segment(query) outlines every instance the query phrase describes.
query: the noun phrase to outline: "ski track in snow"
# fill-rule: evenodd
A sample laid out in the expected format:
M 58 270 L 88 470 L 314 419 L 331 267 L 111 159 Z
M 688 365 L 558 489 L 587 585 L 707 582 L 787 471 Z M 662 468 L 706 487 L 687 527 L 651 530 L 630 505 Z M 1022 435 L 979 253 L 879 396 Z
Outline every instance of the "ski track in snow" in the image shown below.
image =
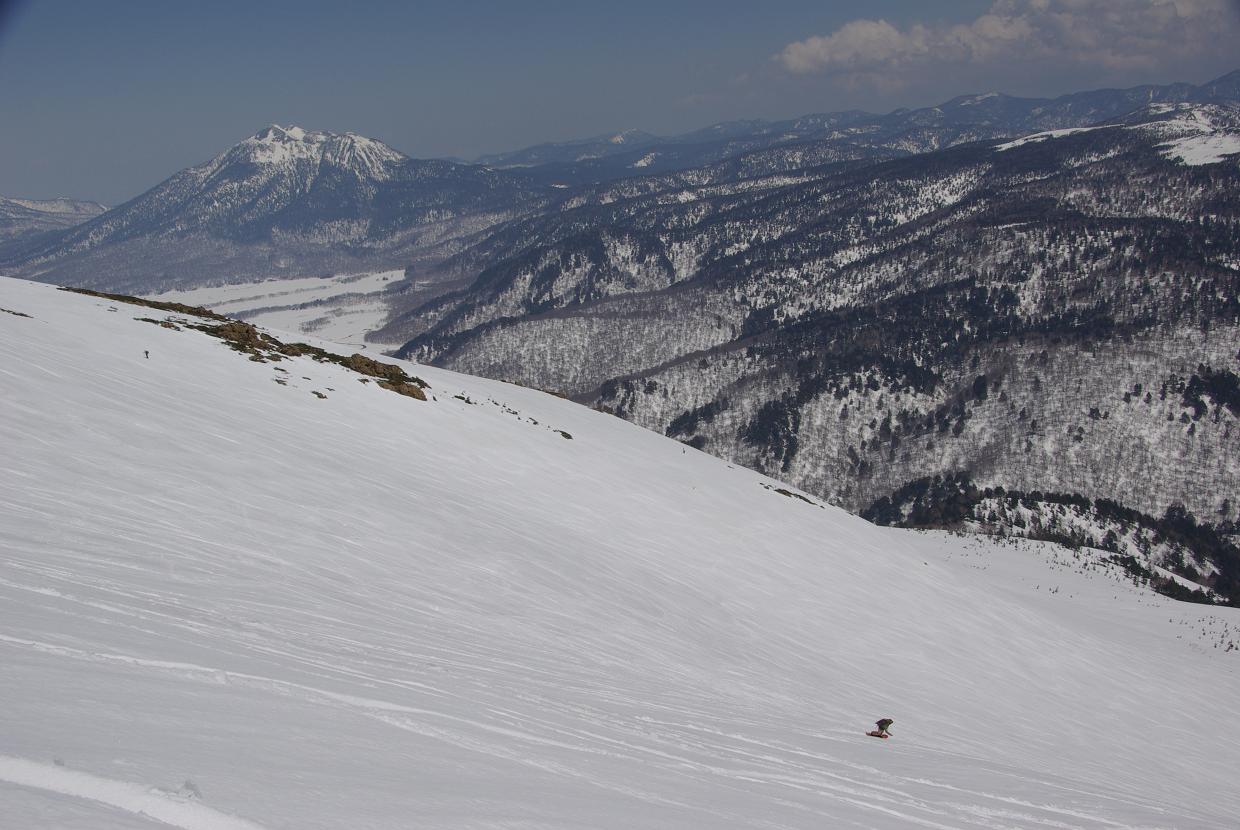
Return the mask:
M 260 825 L 212 809 L 187 797 L 175 793 L 124 781 L 113 780 L 58 766 L 0 754 L 0 782 L 90 801 L 185 830 L 265 830 Z
M 360 696 L 336 693 L 286 681 L 182 662 L 146 659 L 127 655 L 88 652 L 66 646 L 0 635 L 2 644 L 80 661 L 111 663 L 211 684 L 247 687 L 297 697 L 320 704 L 340 706 L 394 727 L 482 754 L 574 778 L 646 803 L 689 808 L 693 806 L 655 793 L 592 778 L 568 764 L 533 758 L 529 744 L 666 766 L 670 774 L 728 782 L 739 789 L 747 785 L 790 790 L 830 799 L 919 826 L 943 828 L 960 826 L 962 813 L 968 825 L 999 828 L 1014 820 L 1025 826 L 1064 827 L 1120 827 L 1124 825 L 1089 815 L 916 778 L 896 779 L 897 786 L 864 780 L 890 781 L 879 768 L 695 725 L 643 718 L 641 726 L 660 726 L 660 733 L 645 732 L 647 747 L 601 732 L 624 726 L 595 712 L 583 721 L 593 721 L 594 730 L 565 731 L 550 721 L 535 723 L 514 710 L 504 717 L 564 736 L 559 741 L 528 732 Z M 142 805 L 157 797 L 164 812 L 142 810 L 175 826 L 221 828 L 254 826 L 247 823 L 217 824 L 187 823 L 193 818 L 180 802 L 163 803 L 168 799 L 116 781 L 110 789 L 93 785 L 88 789 L 48 784 L 42 788 L 137 811 L 132 795 L 142 795 Z M 975 799 L 972 803 L 935 800 L 910 793 L 904 787 L 946 790 Z M 30 785 L 33 776 L 0 775 L 6 781 Z M 57 768 L 50 768 L 55 780 L 102 780 L 89 777 L 65 778 Z M 27 589 L 46 596 L 65 597 L 60 591 Z M 823 765 L 852 770 L 847 775 L 822 769 Z M 997 806 L 977 805 L 978 798 Z
M 694 805 L 642 790 L 593 779 L 566 764 L 534 759 L 525 745 L 537 745 L 646 763 L 665 763 L 679 775 L 794 790 L 838 801 L 925 827 L 954 828 L 960 811 L 970 817 L 967 823 L 987 827 L 1007 826 L 990 820 L 1019 820 L 1026 826 L 1065 827 L 1116 827 L 1125 826 L 1084 814 L 919 779 L 902 779 L 903 783 L 947 790 L 1012 806 L 988 807 L 965 803 L 936 804 L 897 787 L 865 781 L 861 776 L 883 777 L 880 768 L 710 730 L 701 730 L 711 740 L 692 740 L 676 731 L 686 725 L 665 721 L 662 725 L 669 730 L 663 737 L 645 736 L 666 749 L 638 745 L 587 730 L 565 734 L 565 740 L 553 740 L 522 731 L 373 699 L 335 693 L 271 678 L 242 674 L 191 664 L 98 653 L 0 635 L 0 643 L 79 660 L 115 663 L 209 683 L 252 687 L 322 703 L 337 704 L 394 727 L 472 751 L 574 778 L 643 802 L 692 809 Z M 248 830 L 258 825 L 228 817 L 160 791 L 0 755 L 0 780 L 92 800 L 192 830 Z M 853 770 L 850 776 L 822 770 L 812 762 L 825 762 Z M 615 722 L 598 721 L 598 728 L 616 728 Z M 449 721 L 449 726 L 435 727 L 431 721 Z M 1066 824 L 1057 817 L 1069 818 L 1082 823 Z M 538 726 L 554 730 L 554 724 L 545 723 Z

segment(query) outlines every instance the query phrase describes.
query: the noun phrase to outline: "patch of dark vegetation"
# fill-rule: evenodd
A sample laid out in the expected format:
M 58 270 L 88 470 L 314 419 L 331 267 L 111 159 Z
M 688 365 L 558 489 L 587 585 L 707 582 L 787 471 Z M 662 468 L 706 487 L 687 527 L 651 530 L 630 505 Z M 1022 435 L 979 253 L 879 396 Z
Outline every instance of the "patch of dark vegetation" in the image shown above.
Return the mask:
M 1084 546 L 1105 550 L 1136 579 L 1146 582 L 1157 592 L 1178 600 L 1240 607 L 1240 550 L 1220 528 L 1199 521 L 1181 506 L 1170 507 L 1160 519 L 1105 498 L 1091 499 L 1080 494 L 977 488 L 965 472 L 911 480 L 888 497 L 882 497 L 861 513 L 862 517 L 879 525 L 934 529 L 961 529 L 966 522 L 976 522 L 990 532 L 1058 543 L 1077 550 Z M 1218 598 L 1153 572 L 1124 550 L 1114 528 L 1172 551 L 1169 561 L 1160 564 L 1179 576 L 1213 591 Z M 1066 523 L 1030 523 L 1023 517 L 1031 513 L 1035 518 L 1049 510 L 1061 516 L 1071 512 L 1098 528 L 1111 528 L 1091 535 Z M 1218 571 L 1207 577 L 1183 553 L 1200 562 L 1211 563 Z
M 313 389 L 311 393 L 320 399 L 327 399 L 328 395 Z
M 399 383 L 383 381 L 379 381 L 378 385 L 382 388 L 422 401 L 427 400 L 426 395 L 422 388 L 412 383 Z
M 785 396 L 778 399 L 769 401 L 763 405 L 751 422 L 741 430 L 740 437 L 750 445 L 765 448 L 784 472 L 788 470 L 797 451 L 799 442 L 800 409 L 790 396 Z
M 666 436 L 673 437 L 693 434 L 701 423 L 709 424 L 714 421 L 715 417 L 727 408 L 728 404 L 726 400 L 715 400 L 696 408 L 682 413 L 672 420 L 666 430 Z
M 761 483 L 762 487 L 783 496 L 800 500 L 813 506 L 822 507 L 822 505 L 803 495 L 781 487 L 775 487 L 769 484 Z
M 568 440 L 572 440 L 573 436 L 569 433 L 563 430 L 553 430 L 556 432 L 563 438 Z
M 408 375 L 400 366 L 380 362 L 359 353 L 345 357 L 305 343 L 285 343 L 247 323 L 229 320 L 219 325 L 186 324 L 193 328 L 225 341 L 234 350 L 250 355 L 250 359 L 259 362 L 278 361 L 288 357 L 306 356 L 319 362 L 333 363 L 370 378 L 374 378 L 380 387 L 419 400 L 427 400 L 423 390 L 430 386 L 420 378 Z
M 32 319 L 31 315 L 16 311 L 5 308 L 0 307 L 0 312 L 6 313 L 14 316 L 27 318 Z
M 227 322 L 227 318 L 209 309 L 179 303 L 155 301 L 126 295 L 104 293 L 83 288 L 67 287 L 61 287 L 60 290 L 96 297 L 133 305 L 137 305 L 159 310 L 196 316 Z
M 1161 594 L 1180 601 L 1202 604 L 1215 604 L 1214 600 L 1203 591 L 1191 588 L 1175 580 L 1166 578 L 1151 571 L 1131 554 L 1116 554 L 1109 557 L 1110 561 L 1122 567 L 1136 582 L 1148 584 Z
M 394 364 L 382 363 L 359 353 L 356 353 L 342 359 L 337 356 L 330 356 L 336 358 L 335 362 L 361 374 L 377 378 L 392 384 L 411 384 L 422 389 L 429 388 L 429 384 L 417 377 L 412 377 L 406 374 L 402 368 Z
M 520 417 L 520 413 L 506 404 L 489 398 L 489 402 L 493 405 L 500 408 L 504 413 L 515 416 Z
M 1216 371 L 1201 363 L 1196 373 L 1188 380 L 1182 393 L 1183 406 L 1193 409 L 1193 420 L 1198 420 L 1210 410 L 1205 399 L 1213 401 L 1216 407 L 1226 407 L 1234 417 L 1240 417 L 1240 377 L 1226 369 Z
M 878 525 L 906 527 L 954 529 L 973 516 L 973 508 L 983 498 L 966 473 L 956 473 L 942 476 L 920 478 L 905 484 L 888 497 L 882 497 L 860 513 L 862 517 Z
M 301 353 L 285 346 L 273 337 L 259 332 L 255 326 L 242 322 L 229 320 L 219 325 L 187 324 L 190 328 L 201 331 L 224 341 L 236 351 L 248 354 L 253 358 L 280 360 L 282 356 L 294 356 Z
M 181 330 L 180 326 L 169 320 L 160 320 L 152 318 L 142 317 L 135 317 L 136 321 L 146 322 L 157 325 L 161 327 L 177 331 Z

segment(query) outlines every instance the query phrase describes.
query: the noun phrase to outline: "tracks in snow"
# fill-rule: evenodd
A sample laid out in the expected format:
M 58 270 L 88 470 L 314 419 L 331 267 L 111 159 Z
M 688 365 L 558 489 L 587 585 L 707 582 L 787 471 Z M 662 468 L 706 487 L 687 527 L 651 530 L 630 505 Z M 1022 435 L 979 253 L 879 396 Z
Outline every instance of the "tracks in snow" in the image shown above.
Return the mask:
M 12 756 L 0 755 L 0 782 L 90 801 L 183 830 L 265 830 L 259 824 L 216 810 L 184 796 L 130 782 L 116 780 Z
M 485 708 L 489 716 L 469 716 L 321 689 L 292 681 L 187 663 L 84 650 L 69 646 L 0 635 L 0 645 L 76 660 L 126 666 L 135 670 L 176 676 L 188 681 L 245 688 L 338 708 L 394 728 L 504 762 L 530 767 L 561 777 L 578 779 L 636 802 L 699 813 L 726 824 L 727 810 L 679 798 L 659 782 L 671 778 L 687 789 L 715 788 L 772 799 L 793 812 L 817 821 L 836 819 L 840 806 L 873 816 L 874 821 L 934 828 L 1090 828 L 1115 830 L 1133 825 L 1106 818 L 1087 805 L 1076 809 L 1032 802 L 1004 789 L 1010 771 L 986 766 L 980 787 L 901 773 L 898 756 L 889 769 L 841 756 L 822 745 L 849 740 L 845 735 L 813 735 L 815 748 L 713 728 L 703 712 L 679 710 L 670 718 L 625 718 L 589 707 L 573 707 L 569 720 L 547 717 L 536 700 L 525 700 L 533 709 Z M 98 802 L 189 830 L 250 830 L 258 825 L 217 812 L 175 794 L 0 755 L 0 780 Z M 1086 802 L 1120 804 L 1122 812 L 1148 819 L 1160 812 L 1156 805 L 1114 795 L 1079 791 Z M 615 763 L 637 770 L 657 769 L 654 775 L 616 776 L 607 772 Z M 771 724 L 750 724 L 761 732 Z

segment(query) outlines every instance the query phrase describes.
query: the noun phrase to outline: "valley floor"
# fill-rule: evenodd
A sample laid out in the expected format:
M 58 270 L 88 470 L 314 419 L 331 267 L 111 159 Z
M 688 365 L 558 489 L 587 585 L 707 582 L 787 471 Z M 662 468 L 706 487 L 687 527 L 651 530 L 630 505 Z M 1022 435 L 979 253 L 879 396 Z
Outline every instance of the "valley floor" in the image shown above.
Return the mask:
M 386 290 L 404 277 L 401 270 L 365 274 L 269 280 L 164 292 L 153 297 L 158 300 L 207 307 L 224 315 L 246 319 L 256 324 L 303 335 L 310 334 L 322 339 L 367 349 L 366 335 L 382 326 L 391 310 Z M 371 344 L 371 350 L 382 347 Z

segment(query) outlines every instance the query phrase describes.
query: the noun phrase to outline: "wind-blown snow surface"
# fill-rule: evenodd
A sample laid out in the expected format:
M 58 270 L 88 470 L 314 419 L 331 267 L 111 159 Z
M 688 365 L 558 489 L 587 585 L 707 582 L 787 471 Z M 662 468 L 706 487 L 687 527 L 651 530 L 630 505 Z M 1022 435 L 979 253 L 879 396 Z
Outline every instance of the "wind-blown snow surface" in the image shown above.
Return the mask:
M 380 389 L 341 367 L 304 358 L 259 364 L 194 330 L 175 331 L 133 319 L 168 315 L 30 283 L 0 279 L 0 309 L 0 335 L 0 825 L 18 828 L 239 828 L 1232 827 L 1239 812 L 1240 713 L 1235 692 L 1240 653 L 1215 646 L 1237 638 L 1237 612 L 1169 602 L 1056 549 L 875 528 L 843 512 L 777 493 L 768 480 L 612 418 L 530 390 L 416 366 L 435 398 L 424 403 Z M 880 716 L 895 718 L 894 738 L 884 743 L 861 734 Z

